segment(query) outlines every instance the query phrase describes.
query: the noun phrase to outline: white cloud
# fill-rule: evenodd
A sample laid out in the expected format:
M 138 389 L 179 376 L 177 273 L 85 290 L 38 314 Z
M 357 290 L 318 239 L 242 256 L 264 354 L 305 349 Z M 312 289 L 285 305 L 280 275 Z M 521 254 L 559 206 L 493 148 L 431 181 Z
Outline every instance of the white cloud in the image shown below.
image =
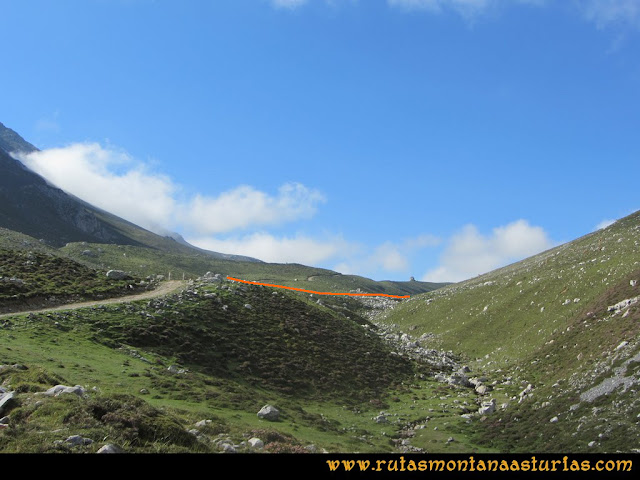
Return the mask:
M 468 18 L 477 15 L 496 3 L 495 0 L 388 0 L 388 4 L 393 7 L 397 7 L 407 11 L 416 10 L 423 10 L 438 13 L 450 9 L 455 11 Z
M 169 225 L 175 206 L 174 194 L 178 188 L 165 176 L 150 173 L 144 165 L 135 163 L 128 154 L 111 149 L 105 149 L 95 142 L 90 144 L 75 144 L 67 147 L 50 149 L 18 156 L 23 163 L 58 187 L 92 204 L 142 226 L 156 231 Z
M 597 28 L 616 27 L 625 27 L 640 28 L 640 2 L 637 0 L 581 0 L 578 4 L 586 19 L 596 24 Z
M 440 11 L 440 0 L 388 0 L 388 4 L 393 7 L 398 7 L 407 10 L 425 10 Z
M 407 11 L 424 11 L 434 13 L 440 13 L 448 11 L 456 12 L 468 20 L 472 20 L 497 8 L 505 8 L 517 5 L 544 6 L 553 4 L 550 0 L 387 0 L 388 5 Z M 610 27 L 640 29 L 640 1 L 636 0 L 573 0 L 573 6 L 579 14 L 583 16 L 586 20 L 595 24 L 597 28 L 602 29 Z
M 317 204 L 326 200 L 320 192 L 310 189 L 299 183 L 289 183 L 280 187 L 277 196 L 272 196 L 245 185 L 223 193 L 216 197 L 209 197 L 198 195 L 193 198 L 185 212 L 184 218 L 189 227 L 200 233 L 216 234 L 256 226 L 275 225 L 303 218 L 310 218 L 316 211 Z
M 192 244 L 209 250 L 254 257 L 268 262 L 314 264 L 340 263 L 342 267 L 337 271 L 368 275 L 410 271 L 410 254 L 421 249 L 437 245 L 440 240 L 432 235 L 420 235 L 397 244 L 388 242 L 370 248 L 346 241 L 342 236 L 325 234 L 322 238 L 303 235 L 279 236 L 255 229 L 311 218 L 325 198 L 322 193 L 299 183 L 288 183 L 281 186 L 275 194 L 266 193 L 246 184 L 216 195 L 197 194 L 185 198 L 183 190 L 168 177 L 153 171 L 145 164 L 135 160 L 125 152 L 103 147 L 97 143 L 87 143 L 17 155 L 22 162 L 60 188 L 96 206 L 148 229 L 160 234 L 178 231 Z
M 126 153 L 101 147 L 98 143 L 76 144 L 63 148 L 50 149 L 18 156 L 22 162 L 60 188 L 98 207 L 158 233 L 162 233 L 182 227 L 200 234 L 213 234 L 258 226 L 277 225 L 312 216 L 318 204 L 324 201 L 324 195 L 299 183 L 283 184 L 275 196 L 245 185 L 214 196 L 197 195 L 187 199 L 180 199 L 178 195 L 181 189 L 166 176 L 153 172 L 144 164 L 137 162 Z
M 271 4 L 276 8 L 294 9 L 303 5 L 308 2 L 306 0 L 271 0 Z
M 388 5 L 392 7 L 396 7 L 406 11 L 414 11 L 419 10 L 428 11 L 434 13 L 441 13 L 445 11 L 454 11 L 469 20 L 487 12 L 492 9 L 503 6 L 510 6 L 514 4 L 523 4 L 537 6 L 543 5 L 548 0 L 387 0 Z
M 407 239 L 404 243 L 404 248 L 411 250 L 437 246 L 442 243 L 442 239 L 436 236 L 429 234 L 424 234 L 418 236 L 414 238 Z
M 331 237 L 320 240 L 315 239 L 305 235 L 298 235 L 291 237 L 277 237 L 265 232 L 259 232 L 244 236 L 224 239 L 218 239 L 210 237 L 188 238 L 188 242 L 201 248 L 226 253 L 250 256 L 267 262 L 280 263 L 299 263 L 309 265 L 316 265 L 333 258 L 347 256 L 354 251 L 354 246 L 339 236 Z
M 451 237 L 440 260 L 440 265 L 426 273 L 423 277 L 424 281 L 440 282 L 445 281 L 460 281 L 492 270 L 543 251 L 553 246 L 545 231 L 541 227 L 531 226 L 526 220 L 518 220 L 507 225 L 493 229 L 492 233 L 486 236 L 481 234 L 474 225 L 466 225 L 462 230 Z
M 411 259 L 420 249 L 436 247 L 441 243 L 441 239 L 433 235 L 425 234 L 404 240 L 400 244 L 388 241 L 377 246 L 372 251 L 361 248 L 359 252 L 355 252 L 347 259 L 335 265 L 333 269 L 344 274 L 352 274 L 368 276 L 372 278 L 377 278 L 384 275 L 403 273 L 408 274 L 411 269 Z
M 388 272 L 399 272 L 408 271 L 409 267 L 409 262 L 407 256 L 401 252 L 399 248 L 394 245 L 391 242 L 387 242 L 377 247 L 371 258 L 383 269 Z

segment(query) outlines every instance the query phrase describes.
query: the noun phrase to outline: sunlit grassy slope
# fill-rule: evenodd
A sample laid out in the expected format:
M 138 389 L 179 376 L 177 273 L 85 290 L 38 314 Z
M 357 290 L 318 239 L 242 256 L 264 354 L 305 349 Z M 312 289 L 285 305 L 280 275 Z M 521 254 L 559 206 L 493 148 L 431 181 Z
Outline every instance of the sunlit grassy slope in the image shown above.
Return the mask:
M 506 451 L 533 451 L 640 452 L 640 402 L 637 395 L 640 379 L 640 213 L 635 213 L 606 228 L 518 263 L 470 280 L 415 297 L 401 304 L 387 315 L 385 321 L 415 333 L 432 332 L 437 335 L 434 342 L 465 356 L 473 368 L 490 376 L 503 375 L 519 392 L 531 385 L 531 392 L 524 396 L 513 395 L 506 410 L 475 424 L 479 443 Z
M 640 268 L 640 213 L 634 213 L 611 226 L 512 265 L 460 283 L 450 285 L 427 294 L 415 296 L 391 312 L 387 320 L 407 329 L 412 328 L 416 334 L 426 332 L 437 333 L 444 348 L 462 352 L 471 359 L 482 359 L 486 356 L 497 365 L 503 365 L 525 357 L 540 348 L 556 334 L 567 327 L 575 316 L 590 308 L 593 302 L 605 291 Z

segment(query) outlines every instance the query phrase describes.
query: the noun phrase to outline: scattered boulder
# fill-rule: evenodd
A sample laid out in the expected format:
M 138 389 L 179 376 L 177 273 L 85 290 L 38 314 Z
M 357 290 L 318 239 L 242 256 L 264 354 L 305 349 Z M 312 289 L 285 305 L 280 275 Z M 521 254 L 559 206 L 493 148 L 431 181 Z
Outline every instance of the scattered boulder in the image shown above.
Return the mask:
M 97 453 L 104 454 L 112 454 L 123 453 L 123 450 L 117 446 L 112 444 L 106 444 L 97 451 Z
M 121 280 L 128 279 L 129 275 L 125 272 L 121 270 L 109 270 L 106 274 L 107 277 L 111 279 L 117 280 Z
M 472 385 L 467 376 L 464 374 L 459 373 L 457 374 L 453 373 L 447 380 L 447 384 L 448 383 L 451 385 L 455 385 L 465 387 L 472 387 Z
M 200 279 L 203 281 L 209 283 L 218 283 L 222 282 L 223 279 L 221 274 L 217 273 L 215 274 L 211 272 L 206 272 L 204 276 Z
M 271 405 L 265 405 L 257 414 L 258 417 L 269 421 L 275 421 L 279 420 L 280 411 Z
M 475 389 L 476 393 L 480 395 L 484 395 L 488 393 L 489 392 L 489 388 L 488 386 L 483 384 L 480 384 L 475 387 Z
M 388 420 L 386 414 L 383 412 L 381 412 L 378 416 L 374 417 L 374 421 L 377 423 L 387 423 Z
M 608 306 L 607 312 L 614 312 L 614 315 L 618 313 L 622 310 L 625 309 L 639 301 L 640 297 L 635 297 L 633 298 L 629 298 L 615 304 L 616 305 Z
M 167 369 L 170 373 L 177 374 L 186 374 L 188 370 L 184 369 L 183 369 L 175 365 L 170 365 Z
M 227 443 L 225 443 L 221 445 L 222 448 L 225 453 L 237 453 L 237 450 L 235 446 Z
M 4 410 L 9 408 L 10 407 L 15 404 L 15 391 L 10 391 L 12 392 L 0 393 L 0 414 L 2 414 Z
M 79 435 L 72 435 L 65 440 L 65 442 L 70 444 L 73 446 L 85 445 L 89 445 L 93 443 L 93 439 L 85 438 Z
M 256 437 L 254 437 L 248 440 L 248 444 L 253 448 L 258 449 L 262 449 L 264 446 L 264 442 L 260 439 Z
M 533 390 L 533 386 L 530 384 L 528 384 L 526 388 L 522 391 L 520 392 L 519 397 L 519 402 L 522 402 L 525 398 L 531 394 Z
M 496 403 L 495 399 L 491 399 L 491 400 L 486 402 L 482 402 L 481 406 L 477 412 L 481 415 L 485 415 L 490 414 L 495 412 L 496 408 Z
M 81 397 L 85 395 L 85 390 L 82 386 L 78 385 L 72 387 L 63 385 L 57 385 L 53 387 L 42 393 L 42 395 L 51 396 L 58 396 L 62 394 L 75 394 Z

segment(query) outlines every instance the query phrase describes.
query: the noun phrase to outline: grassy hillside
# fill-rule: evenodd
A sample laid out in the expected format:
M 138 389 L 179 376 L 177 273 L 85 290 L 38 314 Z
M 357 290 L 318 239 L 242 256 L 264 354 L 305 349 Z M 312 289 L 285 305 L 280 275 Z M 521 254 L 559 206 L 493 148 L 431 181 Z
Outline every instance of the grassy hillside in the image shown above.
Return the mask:
M 524 451 L 554 450 L 561 451 L 614 452 L 640 452 L 640 400 L 638 396 L 640 373 L 640 304 L 636 303 L 618 311 L 608 309 L 624 300 L 640 296 L 639 287 L 632 287 L 629 281 L 640 279 L 639 268 L 604 292 L 586 308 L 572 318 L 565 329 L 557 333 L 542 347 L 519 363 L 519 370 L 524 373 L 535 388 L 529 398 L 505 412 L 504 416 L 487 423 L 481 431 L 481 441 L 503 449 L 509 448 Z
M 129 452 L 316 451 L 341 452 L 635 452 L 640 445 L 638 386 L 640 374 L 640 216 L 639 212 L 607 228 L 518 263 L 477 278 L 402 300 L 328 297 L 235 283 L 193 283 L 182 293 L 146 301 L 63 312 L 4 317 L 1 330 L 0 381 L 3 389 L 17 392 L 7 427 L 0 427 L 0 451 L 97 451 L 107 439 Z M 210 271 L 246 279 L 323 291 L 331 289 L 398 292 L 421 288 L 420 282 L 377 282 L 298 265 L 248 264 L 127 247 L 72 243 L 59 251 L 41 245 L 40 253 L 80 261 L 85 267 L 118 268 L 144 275 L 198 276 Z M 37 241 L 16 235 L 4 237 L 3 247 L 24 254 L 37 251 Z M 42 393 L 59 383 L 84 387 L 84 396 L 48 397 Z M 257 417 L 256 412 L 267 403 L 281 410 L 281 418 L 274 423 Z M 74 446 L 67 439 L 75 434 L 95 441 Z M 266 445 L 254 451 L 247 439 L 259 436 Z M 376 317 L 374 306 L 388 308 Z
M 71 258 L 96 268 L 105 269 L 118 268 L 145 277 L 151 275 L 162 275 L 176 279 L 196 279 L 209 271 L 245 280 L 283 285 L 315 291 L 338 292 L 350 292 L 359 289 L 363 292 L 399 295 L 412 295 L 433 290 L 446 284 L 413 281 L 409 282 L 377 281 L 354 275 L 343 275 L 330 270 L 295 264 L 281 264 L 235 261 L 215 258 L 203 253 L 178 253 L 131 246 L 115 245 L 96 245 L 82 242 L 68 244 L 59 250 Z
M 83 300 L 104 298 L 138 293 L 151 287 L 152 283 L 133 278 L 118 280 L 107 278 L 106 272 L 92 269 L 71 260 L 44 251 L 10 250 L 0 248 L 0 313 L 47 307 Z
M 471 359 L 483 360 L 487 354 L 492 364 L 500 366 L 532 353 L 546 343 L 554 333 L 566 328 L 574 317 L 584 310 L 606 290 L 640 267 L 640 213 L 636 213 L 609 227 L 520 262 L 461 283 L 450 285 L 427 294 L 413 297 L 392 313 L 388 320 L 406 329 L 413 328 L 416 334 L 427 332 L 438 334 L 443 348 L 464 352 Z
M 236 445 L 257 434 L 270 446 L 265 451 L 304 451 L 309 442 L 329 451 L 389 451 L 394 447 L 389 435 L 396 429 L 372 420 L 392 399 L 392 393 L 410 381 L 416 372 L 414 364 L 396 354 L 375 334 L 361 326 L 368 322 L 355 314 L 350 318 L 298 294 L 227 282 L 215 285 L 194 285 L 180 294 L 156 300 L 62 312 L 6 318 L 1 333 L 4 347 L 0 354 L 0 382 L 4 388 L 17 391 L 17 402 L 10 411 L 9 428 L 0 429 L 0 451 L 95 451 L 104 444 L 96 442 L 73 447 L 64 440 L 73 434 L 96 440 L 106 438 L 130 452 L 220 451 L 219 435 L 231 436 Z M 49 398 L 41 393 L 58 384 L 81 385 L 86 389 L 83 397 L 72 394 Z M 280 421 L 272 423 L 256 417 L 257 411 L 266 403 L 276 404 L 283 414 Z M 201 420 L 211 421 L 196 428 L 195 423 Z M 195 428 L 199 434 L 186 433 Z
M 474 369 L 490 376 L 506 376 L 517 391 L 508 402 L 510 406 L 489 421 L 476 423 L 480 443 L 507 451 L 631 451 L 639 448 L 640 430 L 637 420 L 640 405 L 637 399 L 640 340 L 638 321 L 638 303 L 633 303 L 640 295 L 640 213 L 636 213 L 607 228 L 523 261 L 479 277 L 412 298 L 388 313 L 384 321 L 415 335 L 432 333 L 434 345 L 461 353 Z M 625 300 L 632 304 L 618 310 L 609 308 Z M 521 397 L 517 393 L 530 385 L 532 392 Z
M 250 261 L 241 261 L 215 257 L 207 253 L 185 247 L 170 239 L 165 241 L 175 243 L 175 251 L 168 248 L 160 249 L 127 245 L 95 244 L 84 242 L 70 243 L 61 248 L 56 248 L 26 235 L 0 227 L 0 248 L 8 251 L 40 253 L 73 261 L 91 269 L 103 272 L 113 269 L 125 270 L 133 277 L 142 278 L 160 275 L 174 279 L 196 279 L 209 271 L 247 280 L 284 285 L 316 291 L 348 292 L 359 289 L 363 292 L 399 295 L 413 295 L 433 290 L 447 284 L 412 281 L 408 282 L 376 281 L 359 276 L 343 275 L 333 271 L 296 264 L 274 264 Z

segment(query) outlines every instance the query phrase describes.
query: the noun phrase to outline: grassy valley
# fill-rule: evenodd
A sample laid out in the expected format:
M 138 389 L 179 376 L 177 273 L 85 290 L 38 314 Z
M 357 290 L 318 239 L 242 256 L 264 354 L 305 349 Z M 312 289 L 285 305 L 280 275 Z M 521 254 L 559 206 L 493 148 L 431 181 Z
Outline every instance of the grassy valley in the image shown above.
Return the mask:
M 26 263 L 30 254 L 44 270 L 69 269 L 69 283 L 39 280 L 30 284 L 55 285 L 71 294 L 85 282 L 117 293 L 119 285 L 105 281 L 105 269 L 120 268 L 139 280 L 158 274 L 186 279 L 184 288 L 176 293 L 146 300 L 45 313 L 19 314 L 1 318 L 0 384 L 16 396 L 2 414 L 9 418 L 0 430 L 1 452 L 95 452 L 108 443 L 129 452 L 555 452 L 632 452 L 638 450 L 640 405 L 637 399 L 640 259 L 638 250 L 640 214 L 634 214 L 607 228 L 518 263 L 468 281 L 417 294 L 422 282 L 377 282 L 310 267 L 231 261 L 125 246 L 73 243 L 58 250 L 16 233 L 3 235 L 3 254 L 12 276 L 27 276 Z M 201 277 L 206 271 L 252 280 L 318 290 L 360 290 L 413 295 L 409 300 L 329 297 Z M 256 415 L 267 404 L 277 407 L 281 415 L 274 422 Z M 47 395 L 55 385 L 79 386 L 75 393 Z

